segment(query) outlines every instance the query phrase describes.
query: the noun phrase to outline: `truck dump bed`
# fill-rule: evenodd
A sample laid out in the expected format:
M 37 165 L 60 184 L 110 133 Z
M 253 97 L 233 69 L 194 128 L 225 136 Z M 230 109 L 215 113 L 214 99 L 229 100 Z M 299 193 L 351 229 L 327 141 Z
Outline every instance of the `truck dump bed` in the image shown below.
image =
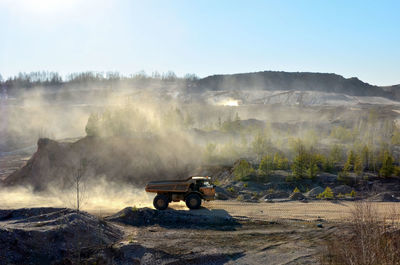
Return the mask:
M 173 180 L 153 181 L 149 182 L 144 189 L 148 192 L 187 192 L 191 183 L 190 181 L 191 177 L 187 179 L 181 180 Z

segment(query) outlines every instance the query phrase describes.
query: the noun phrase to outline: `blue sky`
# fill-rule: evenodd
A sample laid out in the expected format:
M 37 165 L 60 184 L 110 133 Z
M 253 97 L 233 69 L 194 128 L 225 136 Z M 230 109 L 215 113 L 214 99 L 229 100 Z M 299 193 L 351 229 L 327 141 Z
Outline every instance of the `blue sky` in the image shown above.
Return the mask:
M 163 0 L 158 1 L 146 0 L 0 0 L 0 73 L 5 77 L 19 73 L 42 70 L 57 71 L 64 75 L 69 73 L 89 70 L 96 71 L 119 71 L 127 75 L 143 70 L 147 72 L 173 70 L 179 75 L 195 73 L 202 77 L 213 74 L 250 72 L 267 70 L 325 72 L 341 74 L 346 77 L 357 77 L 372 84 L 383 85 L 400 84 L 400 1 L 312 0 L 249 1 Z

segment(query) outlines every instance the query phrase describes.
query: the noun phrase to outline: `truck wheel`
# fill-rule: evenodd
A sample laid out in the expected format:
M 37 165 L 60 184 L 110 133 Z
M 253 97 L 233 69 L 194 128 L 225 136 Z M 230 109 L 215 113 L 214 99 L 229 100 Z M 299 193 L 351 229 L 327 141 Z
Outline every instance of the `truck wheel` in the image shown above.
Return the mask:
M 169 201 L 168 197 L 164 195 L 158 195 L 154 198 L 153 203 L 154 207 L 159 210 L 164 210 L 168 207 Z
M 197 194 L 191 194 L 187 196 L 185 200 L 186 204 L 189 209 L 196 209 L 200 208 L 201 204 L 201 199 L 199 195 Z

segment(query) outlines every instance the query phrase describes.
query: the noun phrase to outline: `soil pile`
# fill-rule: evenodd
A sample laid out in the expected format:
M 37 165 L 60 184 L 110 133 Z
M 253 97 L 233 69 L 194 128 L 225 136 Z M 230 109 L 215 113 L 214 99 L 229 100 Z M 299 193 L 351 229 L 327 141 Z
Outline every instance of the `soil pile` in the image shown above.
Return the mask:
M 395 195 L 399 195 L 398 194 L 394 194 L 390 192 L 384 192 L 377 194 L 373 196 L 368 199 L 369 201 L 378 202 L 400 202 L 400 198 L 399 200 Z
M 302 200 L 306 200 L 306 198 L 302 193 L 298 192 L 293 192 L 289 197 L 290 200 L 297 200 L 301 201 Z
M 65 208 L 31 208 L 27 209 L 7 210 L 0 210 L 0 260 L 6 264 L 48 264 L 62 260 L 75 260 L 76 257 L 88 252 L 109 246 L 118 240 L 122 237 L 122 232 L 112 225 L 106 223 L 91 215 L 84 212 L 78 212 Z
M 315 198 L 317 196 L 321 193 L 324 192 L 324 188 L 323 188 L 319 186 L 316 187 L 312 189 L 304 195 L 307 195 L 305 196 L 311 198 Z
M 332 187 L 332 192 L 335 194 L 333 195 L 344 194 L 342 195 L 346 194 L 351 193 L 352 189 L 350 186 L 344 185 L 341 185 L 337 186 L 333 188 Z
M 156 210 L 145 207 L 146 208 L 137 208 L 127 207 L 119 212 L 106 218 L 106 220 L 111 221 L 118 222 L 134 226 L 139 226 L 158 225 L 170 228 L 187 228 L 191 227 L 202 228 L 200 227 L 210 228 L 223 229 L 239 225 L 237 221 L 224 210 L 217 210 L 211 211 L 205 208 L 193 211 L 185 211 L 168 209 L 163 211 Z
M 284 191 L 275 191 L 270 193 L 269 193 L 262 197 L 262 200 L 281 199 L 285 199 L 289 197 L 290 195 L 290 194 Z

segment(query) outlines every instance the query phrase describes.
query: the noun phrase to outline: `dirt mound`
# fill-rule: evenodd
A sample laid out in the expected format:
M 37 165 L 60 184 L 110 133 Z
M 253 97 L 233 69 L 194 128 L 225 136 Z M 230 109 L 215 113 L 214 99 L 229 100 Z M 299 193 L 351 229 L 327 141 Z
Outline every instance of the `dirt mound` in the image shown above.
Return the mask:
M 379 202 L 400 202 L 400 199 L 399 199 L 393 194 L 389 192 L 384 192 L 375 195 L 369 198 L 368 201 Z
M 44 190 L 50 186 L 65 188 L 71 185 L 72 176 L 80 165 L 82 159 L 86 160 L 85 173 L 90 180 L 96 181 L 97 177 L 101 177 L 108 181 L 128 183 L 134 183 L 138 185 L 144 185 L 148 180 L 158 178 L 175 178 L 180 176 L 184 177 L 190 169 L 195 166 L 199 158 L 195 156 L 195 152 L 187 139 L 182 136 L 171 136 L 182 144 L 177 145 L 170 141 L 166 137 L 156 136 L 146 137 L 109 137 L 105 138 L 95 137 L 86 137 L 72 143 L 61 143 L 48 139 L 39 139 L 37 152 L 32 156 L 24 167 L 7 177 L 2 183 L 7 186 L 16 185 L 30 185 L 36 190 Z
M 350 186 L 344 185 L 340 185 L 338 186 L 337 186 L 333 188 L 332 187 L 332 191 L 335 195 L 342 194 L 344 195 L 345 194 L 351 193 L 352 189 Z
M 32 208 L 28 209 L 8 210 L 0 210 L 0 260 L 6 264 L 48 264 L 65 259 L 73 260 L 79 253 L 83 255 L 83 253 L 107 246 L 119 240 L 122 236 L 122 232 L 115 227 L 106 223 L 91 215 L 84 212 L 76 213 L 78 212 L 65 208 Z
M 310 198 L 314 198 L 321 193 L 325 191 L 324 190 L 322 187 L 318 186 L 312 189 L 308 192 L 305 195 L 305 196 Z
M 106 220 L 111 221 L 118 222 L 130 225 L 137 226 L 159 225 L 161 226 L 173 228 L 203 227 L 208 228 L 223 229 L 239 225 L 237 221 L 224 210 L 210 210 L 203 208 L 199 210 L 192 211 L 176 210 L 169 209 L 162 211 L 160 211 L 148 208 L 137 208 L 127 207 L 119 212 L 106 218 Z
M 289 197 L 290 200 L 306 200 L 306 198 L 302 193 L 298 192 L 293 192 Z
M 289 193 L 282 191 L 278 191 L 276 192 L 275 192 L 267 194 L 261 198 L 261 200 L 265 200 L 278 199 L 287 199 L 290 195 Z
M 234 196 L 225 189 L 221 187 L 216 186 L 218 187 L 214 188 L 216 189 L 216 199 L 221 200 L 227 200 L 233 198 Z

